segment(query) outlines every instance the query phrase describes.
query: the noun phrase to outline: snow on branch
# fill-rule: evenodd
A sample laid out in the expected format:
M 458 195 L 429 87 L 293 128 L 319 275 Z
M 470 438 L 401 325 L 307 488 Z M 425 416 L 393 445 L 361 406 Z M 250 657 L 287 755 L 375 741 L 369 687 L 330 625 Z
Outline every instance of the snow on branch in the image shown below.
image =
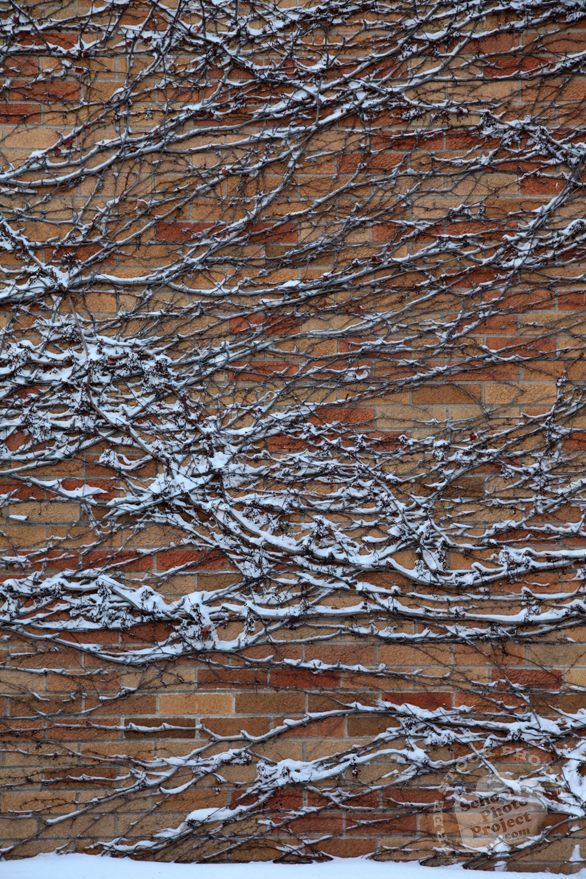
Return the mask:
M 259 0 L 37 2 L 2 3 L 0 202 L 2 544 L 0 600 L 2 855 L 7 858 L 59 849 L 167 860 L 312 860 L 339 854 L 461 862 L 473 867 L 565 862 L 584 834 L 584 735 L 586 731 L 586 411 L 584 349 L 586 246 L 583 171 L 586 155 L 586 14 L 582 0 L 407 2 L 317 0 L 296 6 Z M 524 802 L 532 832 L 462 830 L 463 814 L 498 790 L 497 802 Z

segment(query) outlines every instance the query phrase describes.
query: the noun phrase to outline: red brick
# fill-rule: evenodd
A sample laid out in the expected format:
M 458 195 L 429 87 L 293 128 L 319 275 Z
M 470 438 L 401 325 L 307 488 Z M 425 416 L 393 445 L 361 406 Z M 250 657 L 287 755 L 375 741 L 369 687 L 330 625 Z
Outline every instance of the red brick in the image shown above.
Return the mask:
M 526 707 L 525 700 L 520 697 L 512 695 L 510 690 L 503 690 L 485 696 L 477 693 L 467 692 L 460 692 L 455 694 L 455 708 L 464 707 L 474 708 L 481 712 L 492 716 L 502 702 L 507 708 L 512 709 L 519 707 Z
M 93 631 L 89 633 L 77 632 L 62 632 L 59 636 L 61 640 L 68 641 L 74 644 L 111 644 L 120 642 L 120 632 L 115 630 L 109 631 L 100 630 L 99 633 Z
M 500 147 L 500 141 L 493 138 L 487 138 L 479 134 L 474 134 L 468 133 L 467 128 L 462 131 L 446 131 L 445 136 L 445 145 L 447 150 L 473 149 L 479 146 L 486 147 L 490 146 L 491 148 Z
M 429 132 L 422 128 L 420 131 L 412 132 L 395 131 L 384 133 L 379 131 L 372 135 L 372 147 L 374 151 L 385 149 L 393 149 L 404 153 L 415 148 L 431 150 L 442 149 L 444 145 L 444 133 Z
M 286 824 L 291 830 L 297 833 L 326 834 L 342 832 L 343 826 L 343 821 L 342 814 L 338 812 L 318 812 L 294 819 Z
M 299 644 L 281 644 L 277 648 L 276 645 L 260 645 L 243 649 L 238 657 L 233 655 L 232 659 L 233 665 L 242 664 L 248 666 L 251 660 L 267 659 L 269 656 L 274 657 L 275 662 L 286 659 L 295 660 L 301 660 L 303 656 L 303 647 Z
M 510 684 L 516 684 L 533 689 L 537 687 L 549 689 L 559 689 L 562 684 L 562 671 L 555 669 L 549 670 L 531 669 L 507 668 L 502 670 L 498 669 L 493 669 L 492 674 L 492 680 L 499 682 L 499 685 L 506 689 Z
M 586 310 L 586 291 L 581 290 L 579 291 L 573 291 L 558 294 L 558 306 L 561 311 L 582 311 Z
M 485 294 L 485 302 L 493 301 L 498 298 L 502 304 L 499 306 L 512 312 L 522 312 L 539 309 L 550 310 L 555 307 L 555 295 L 552 290 L 544 289 L 531 289 L 533 290 L 523 292 L 519 291 L 509 292 L 504 296 L 500 291 Z
M 119 719 L 113 718 L 109 723 L 94 724 L 85 728 L 73 728 L 65 726 L 55 726 L 49 727 L 46 738 L 50 741 L 69 741 L 73 742 L 80 741 L 109 740 L 119 741 L 120 735 L 117 726 L 119 723 Z
M 52 258 L 73 258 L 82 262 L 86 262 L 90 260 L 92 256 L 100 254 L 100 264 L 111 265 L 116 263 L 116 258 L 115 254 L 105 252 L 101 246 L 95 245 L 87 245 L 76 247 L 59 247 L 50 252 Z M 54 151 L 58 156 L 62 151 L 59 147 Z
M 48 46 L 61 46 L 59 47 L 70 49 L 78 43 L 79 39 L 79 35 L 77 29 L 74 25 L 74 33 L 62 31 L 50 33 L 45 31 L 42 33 L 21 32 L 18 37 L 20 44 L 26 46 L 34 46 L 42 48 L 46 50 Z
M 272 335 L 290 334 L 299 331 L 300 327 L 300 319 L 287 315 L 276 315 L 254 314 L 249 316 L 230 319 L 229 326 L 230 332 L 237 334 L 255 332 L 260 332 Z
M 303 712 L 305 708 L 305 694 L 296 692 L 290 693 L 280 691 L 276 693 L 237 692 L 235 696 L 235 710 L 237 714 L 263 714 L 268 715 L 289 713 L 291 714 Z
M 400 815 L 392 817 L 388 817 L 379 813 L 373 812 L 371 813 L 357 814 L 353 813 L 346 816 L 346 833 L 364 835 L 366 834 L 411 833 L 417 830 L 417 815 Z
M 495 78 L 508 77 L 529 72 L 538 68 L 542 64 L 547 61 L 553 61 L 553 58 L 549 59 L 542 57 L 539 59 L 532 57 L 513 56 L 511 57 L 505 57 L 499 56 L 495 58 L 489 58 L 485 59 L 484 72 L 484 76 L 488 78 Z
M 375 153 L 345 153 L 338 161 L 338 167 L 341 174 L 354 174 L 360 166 L 364 166 L 361 173 L 373 173 L 390 170 L 405 161 L 405 154 L 403 151 L 393 152 L 380 151 Z
M 83 556 L 83 564 L 85 569 L 92 568 L 110 567 L 119 566 L 131 570 L 150 570 L 153 566 L 153 555 L 147 555 L 142 556 L 130 551 L 102 550 L 92 550 Z
M 156 230 L 156 237 L 158 241 L 165 242 L 182 242 L 189 241 L 196 238 L 196 233 L 207 232 L 211 229 L 218 230 L 224 228 L 222 224 L 215 224 L 210 222 L 202 223 L 197 223 L 179 221 L 175 222 L 163 222 L 157 223 Z
M 394 728 L 396 723 L 391 716 L 369 715 L 365 716 L 350 716 L 348 719 L 348 737 L 353 738 L 374 737 L 386 731 L 389 727 Z
M 281 734 L 281 738 L 303 738 L 308 737 L 339 738 L 344 735 L 344 717 L 330 717 L 325 719 L 311 721 L 305 725 L 297 726 L 287 732 Z M 284 722 L 285 718 L 274 721 L 276 726 L 280 725 Z
M 268 673 L 265 669 L 260 670 L 236 668 L 220 668 L 216 669 L 199 669 L 197 676 L 198 688 L 223 689 L 240 689 L 246 684 L 251 685 L 266 686 L 268 677 Z M 251 694 L 251 700 L 254 700 L 254 694 Z
M 313 672 L 303 669 L 272 669 L 270 673 L 270 683 L 272 687 L 310 689 L 314 689 L 323 687 L 327 688 L 340 687 L 340 672 L 329 671 L 327 672 Z
M 503 356 L 509 356 L 513 355 L 523 357 L 532 357 L 556 352 L 556 342 L 555 338 L 549 337 L 507 337 L 495 336 L 486 338 L 486 344 L 488 348 L 500 351 Z
M 526 178 L 521 180 L 521 193 L 529 195 L 555 195 L 562 191 L 567 182 L 562 178 L 555 178 L 542 175 Z
M 28 438 L 26 434 L 19 432 L 13 432 L 8 438 L 4 440 L 7 447 L 10 451 L 15 451 L 22 446 L 26 445 Z
M 272 795 L 267 801 L 265 807 L 279 812 L 295 810 L 303 806 L 303 790 L 294 789 L 280 791 Z
M 525 45 L 530 45 L 533 41 L 537 41 L 535 48 L 539 47 L 540 52 L 545 50 L 552 53 L 565 55 L 586 51 L 586 32 L 578 29 L 569 30 L 560 28 L 559 32 L 544 34 L 538 34 L 537 32 L 524 34 L 524 41 Z M 582 21 L 581 27 L 584 26 Z
M 86 460 L 85 471 L 88 476 L 100 476 L 111 477 L 115 471 L 111 468 L 102 464 L 97 464 L 95 457 L 88 456 Z M 156 461 L 149 459 L 142 463 L 137 463 L 137 467 L 133 471 L 133 475 L 148 476 L 157 474 L 157 466 Z M 140 460 L 134 456 L 126 456 L 135 463 Z
M 12 74 L 16 73 L 23 76 L 33 76 L 37 74 L 39 70 L 39 58 L 28 55 L 21 56 L 11 56 L 7 57 L 3 64 L 2 68 L 4 72 Z
M 377 791 L 369 791 L 365 793 L 361 789 L 351 790 L 344 790 L 337 788 L 331 792 L 337 800 L 341 797 L 344 805 L 349 807 L 376 808 L 379 804 L 379 796 Z M 313 791 L 308 791 L 307 796 L 307 802 L 308 806 L 326 807 L 331 802 L 330 798 L 325 795 L 319 794 Z
M 15 719 L 3 717 L 0 717 L 0 736 L 4 739 L 10 739 L 27 738 L 33 736 L 37 738 L 44 736 L 44 724 L 42 720 Z
M 310 417 L 309 421 L 313 424 L 319 425 L 339 422 L 344 425 L 351 426 L 361 425 L 371 423 L 374 419 L 374 409 L 368 408 L 364 408 L 324 407 L 319 409 L 317 413 Z
M 81 662 L 83 658 L 83 654 L 78 651 L 70 650 L 60 649 L 53 652 L 44 652 L 32 653 L 32 655 L 22 655 L 18 657 L 18 666 L 24 668 L 31 668 L 72 669 L 78 670 L 81 666 Z
M 243 235 L 250 236 L 250 243 L 270 242 L 283 243 L 297 243 L 298 239 L 297 224 L 289 223 L 283 223 L 257 222 L 246 229 Z
M 374 646 L 367 643 L 360 642 L 355 644 L 337 644 L 307 645 L 306 650 L 305 657 L 307 661 L 317 659 L 327 663 L 336 663 L 338 660 L 345 665 L 371 665 L 375 663 L 375 650 Z
M 586 431 L 574 430 L 567 437 L 563 439 L 562 445 L 563 449 L 575 451 L 578 450 L 586 450 Z
M 273 452 L 282 453 L 305 450 L 309 447 L 308 443 L 300 439 L 282 434 L 277 434 L 267 438 L 267 449 Z
M 226 559 L 216 552 L 204 552 L 186 549 L 178 549 L 174 550 L 157 551 L 157 570 L 163 571 L 178 567 L 187 566 L 198 569 L 222 569 L 227 567 Z
M 577 693 L 573 693 L 565 695 L 541 693 L 538 691 L 531 695 L 531 705 L 535 711 L 542 711 L 551 715 L 559 717 L 559 712 L 565 712 L 572 713 L 586 710 L 586 694 Z M 527 702 L 519 700 L 519 704 L 525 706 Z M 508 704 L 510 699 L 506 699 Z
M 16 93 L 16 98 L 28 99 L 29 93 L 33 99 L 45 103 L 49 101 L 53 102 L 57 102 L 79 100 L 80 96 L 80 83 L 71 81 L 65 82 L 52 82 L 50 81 L 42 82 L 13 81 L 12 88 Z
M 423 709 L 434 710 L 438 708 L 451 708 L 452 704 L 452 694 L 448 692 L 442 692 L 437 691 L 433 692 L 418 693 L 400 692 L 386 692 L 382 694 L 383 700 L 398 705 L 410 704 Z
M 244 729 L 249 735 L 258 736 L 262 736 L 269 732 L 269 719 L 262 717 L 239 717 L 235 718 L 219 717 L 207 717 L 202 721 L 205 727 L 214 733 L 224 736 L 238 736 Z
M 36 499 L 41 501 L 49 497 L 56 497 L 55 493 L 46 493 L 43 489 L 32 486 L 28 486 L 23 482 L 13 479 L 0 478 L 0 494 L 5 495 L 11 494 L 15 498 L 26 500 Z M 7 446 L 12 439 L 12 436 L 7 442 Z
M 495 381 L 517 380 L 518 376 L 519 365 L 516 363 L 489 363 L 477 369 L 458 369 L 454 374 L 445 376 L 448 382 Z
M 327 853 L 333 857 L 346 858 L 353 858 L 368 854 L 376 850 L 376 841 L 373 839 L 355 839 L 331 839 L 320 842 L 318 851 Z
M 388 788 L 382 791 L 382 795 L 383 805 L 387 805 L 391 807 L 395 804 L 399 804 L 410 805 L 431 804 L 442 801 L 446 796 L 439 791 L 433 789 L 415 788 Z
M 400 437 L 408 438 L 409 434 L 397 431 L 372 431 L 361 434 L 368 438 L 373 448 L 380 450 L 394 450 L 401 446 Z
M 31 123 L 39 123 L 41 120 L 41 107 L 37 104 L 11 103 L 0 103 L 0 122 L 6 124 Z
M 234 368 L 229 369 L 228 376 L 230 380 L 243 381 L 251 381 L 260 382 L 269 380 L 276 381 L 283 380 L 287 377 L 295 374 L 298 370 L 298 364 L 281 361 L 253 361 L 247 362 L 235 361 L 230 365 Z
M 147 624 L 135 625 L 127 631 L 121 632 L 120 637 L 122 643 L 135 643 L 138 641 L 151 644 L 155 641 L 165 640 L 173 632 L 173 626 L 165 623 L 145 623 Z
M 101 492 L 94 495 L 95 500 L 99 503 L 110 499 L 117 496 L 118 492 L 118 482 L 114 479 L 104 480 L 106 479 L 79 479 L 70 478 L 62 480 L 61 485 L 66 491 L 70 491 L 87 486 L 101 489 Z

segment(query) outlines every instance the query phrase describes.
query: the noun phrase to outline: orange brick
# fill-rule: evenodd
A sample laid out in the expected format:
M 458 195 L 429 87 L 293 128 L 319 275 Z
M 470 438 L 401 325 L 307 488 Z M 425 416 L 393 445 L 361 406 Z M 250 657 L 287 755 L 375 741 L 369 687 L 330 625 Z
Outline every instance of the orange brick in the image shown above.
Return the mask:
M 160 697 L 160 712 L 166 714 L 197 715 L 221 715 L 232 714 L 233 697 L 229 695 L 209 694 L 191 694 L 189 695 L 164 695 Z

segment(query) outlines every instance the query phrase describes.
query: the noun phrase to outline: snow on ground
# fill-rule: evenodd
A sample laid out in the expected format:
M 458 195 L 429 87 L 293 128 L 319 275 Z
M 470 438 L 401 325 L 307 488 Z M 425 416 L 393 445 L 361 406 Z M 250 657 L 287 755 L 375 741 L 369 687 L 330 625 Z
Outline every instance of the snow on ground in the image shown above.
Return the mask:
M 48 854 L 24 859 L 7 861 L 0 864 L 0 879 L 388 879 L 457 879 L 463 879 L 462 869 L 457 866 L 439 867 L 425 867 L 416 863 L 392 862 L 381 863 L 360 858 L 350 859 L 336 859 L 330 862 L 301 865 L 288 865 L 259 862 L 240 864 L 174 864 L 138 861 L 77 854 L 62 855 Z M 551 874 L 541 873 L 514 873 L 515 879 L 521 879 L 525 876 L 534 879 L 551 879 Z M 474 871 L 474 879 L 494 879 L 494 872 Z M 586 868 L 574 876 L 586 879 Z

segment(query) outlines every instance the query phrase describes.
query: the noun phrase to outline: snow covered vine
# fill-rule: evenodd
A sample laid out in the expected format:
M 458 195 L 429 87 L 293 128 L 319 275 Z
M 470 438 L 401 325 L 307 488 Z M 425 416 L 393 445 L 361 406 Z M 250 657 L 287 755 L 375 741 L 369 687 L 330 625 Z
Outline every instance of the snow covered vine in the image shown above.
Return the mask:
M 471 866 L 536 858 L 557 864 L 584 835 L 583 757 L 586 726 L 586 498 L 585 295 L 586 13 L 582 0 L 409 0 L 316 0 L 298 5 L 260 0 L 9 2 L 1 2 L 0 300 L 2 400 L 1 638 L 3 717 L 0 801 L 5 858 L 59 846 L 161 859 L 310 859 L 341 853 L 459 859 Z M 479 770 L 499 778 L 511 768 L 547 801 L 548 823 L 528 842 L 466 852 L 445 822 L 440 843 L 433 817 L 476 781 Z

